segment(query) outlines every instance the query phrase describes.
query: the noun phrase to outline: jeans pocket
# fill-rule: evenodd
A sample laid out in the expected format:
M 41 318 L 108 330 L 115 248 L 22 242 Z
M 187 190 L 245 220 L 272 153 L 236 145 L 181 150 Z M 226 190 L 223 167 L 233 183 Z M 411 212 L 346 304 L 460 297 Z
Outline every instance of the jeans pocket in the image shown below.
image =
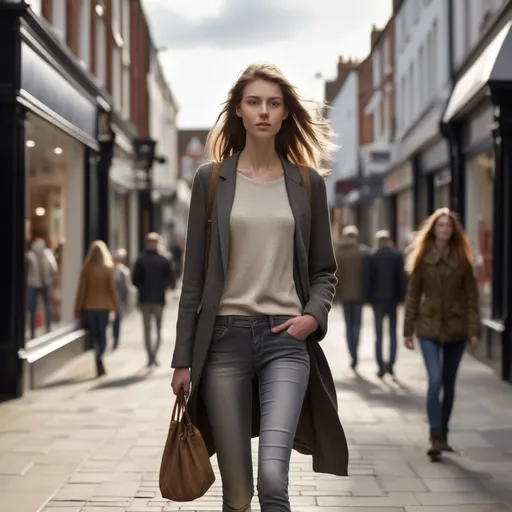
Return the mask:
M 304 342 L 308 341 L 306 340 L 308 339 L 299 338 L 299 337 L 292 334 L 287 330 L 285 331 L 284 331 L 288 336 L 297 341 Z
M 215 326 L 214 328 L 213 337 L 213 341 L 217 341 L 224 337 L 227 333 L 229 329 L 228 328 L 227 326 Z

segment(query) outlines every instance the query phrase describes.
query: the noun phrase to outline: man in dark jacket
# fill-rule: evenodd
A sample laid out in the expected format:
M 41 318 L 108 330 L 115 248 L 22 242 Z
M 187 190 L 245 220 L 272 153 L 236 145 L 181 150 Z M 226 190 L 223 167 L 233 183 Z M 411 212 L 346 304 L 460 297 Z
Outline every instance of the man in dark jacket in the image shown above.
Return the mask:
M 160 237 L 157 233 L 149 233 L 146 238 L 146 250 L 141 253 L 135 264 L 132 276 L 133 284 L 138 290 L 138 296 L 139 304 L 143 317 L 145 343 L 148 356 L 148 366 L 159 365 L 156 358 L 161 342 L 161 328 L 163 311 L 166 300 L 166 291 L 175 278 L 172 271 L 171 262 L 159 251 Z M 154 315 L 156 323 L 157 335 L 156 347 L 152 348 L 151 337 L 151 320 Z
M 376 233 L 377 249 L 367 258 L 367 268 L 365 274 L 367 297 L 373 308 L 375 322 L 376 344 L 376 357 L 378 368 L 378 375 L 381 379 L 387 371 L 393 376 L 397 349 L 397 312 L 398 304 L 404 300 L 405 292 L 405 279 L 404 262 L 401 253 L 392 247 L 392 242 L 388 231 L 383 230 Z M 382 353 L 383 337 L 383 322 L 386 315 L 389 319 L 390 339 L 390 355 L 388 364 L 384 362 Z

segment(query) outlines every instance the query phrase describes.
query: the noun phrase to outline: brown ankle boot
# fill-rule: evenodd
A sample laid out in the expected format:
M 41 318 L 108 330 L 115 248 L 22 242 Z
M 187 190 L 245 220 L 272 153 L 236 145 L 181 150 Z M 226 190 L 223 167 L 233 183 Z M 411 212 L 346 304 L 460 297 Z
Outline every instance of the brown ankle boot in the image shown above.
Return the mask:
M 431 444 L 430 448 L 427 452 L 427 454 L 431 459 L 432 462 L 436 462 L 441 460 L 442 447 L 441 443 L 442 439 L 442 432 L 438 429 L 431 429 L 430 434 L 430 440 Z
M 440 443 L 441 447 L 441 451 L 446 452 L 454 453 L 455 451 L 448 443 L 448 429 L 443 429 L 441 438 Z

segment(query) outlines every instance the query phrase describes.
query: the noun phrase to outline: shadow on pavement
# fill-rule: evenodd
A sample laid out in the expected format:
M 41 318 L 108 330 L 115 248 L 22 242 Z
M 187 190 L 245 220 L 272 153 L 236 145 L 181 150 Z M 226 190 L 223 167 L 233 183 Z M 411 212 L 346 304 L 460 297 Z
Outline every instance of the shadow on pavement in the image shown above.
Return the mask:
M 42 390 L 47 389 L 52 389 L 60 387 L 78 385 L 93 381 L 97 378 L 95 377 L 86 377 L 84 378 L 65 378 L 47 382 L 38 386 L 38 389 Z
M 364 400 L 368 402 L 376 402 L 389 407 L 411 412 L 424 411 L 425 407 L 425 395 L 420 394 L 403 384 L 396 378 L 391 380 L 387 377 L 378 381 L 372 381 L 365 378 L 359 373 L 354 373 L 352 377 L 334 381 L 339 394 L 348 393 L 356 393 Z
M 457 472 L 458 478 L 467 479 L 475 479 L 476 485 L 481 485 L 483 490 L 488 494 L 498 499 L 502 500 L 504 505 L 512 505 L 512 475 L 508 474 L 503 474 L 503 480 L 495 480 L 490 474 L 483 471 L 474 471 L 466 467 L 463 463 L 465 459 L 463 454 L 443 455 L 443 464 Z M 510 508 L 497 508 L 501 505 L 497 505 L 496 512 L 511 510 Z M 476 492 L 481 489 L 475 489 Z
M 159 375 L 154 373 L 154 368 L 144 368 L 132 375 L 130 375 L 118 378 L 110 378 L 107 376 L 104 380 L 103 378 L 99 380 L 97 385 L 92 387 L 91 391 L 106 389 L 125 388 L 148 380 L 152 380 L 159 377 Z

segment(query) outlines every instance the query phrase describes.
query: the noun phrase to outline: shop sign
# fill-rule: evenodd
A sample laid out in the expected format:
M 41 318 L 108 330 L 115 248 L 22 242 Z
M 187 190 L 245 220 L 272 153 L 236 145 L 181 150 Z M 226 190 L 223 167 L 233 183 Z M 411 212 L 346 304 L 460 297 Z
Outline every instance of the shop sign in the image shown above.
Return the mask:
M 412 164 L 409 160 L 389 173 L 384 177 L 383 186 L 384 195 L 392 195 L 402 190 L 412 187 L 413 183 L 413 175 Z

